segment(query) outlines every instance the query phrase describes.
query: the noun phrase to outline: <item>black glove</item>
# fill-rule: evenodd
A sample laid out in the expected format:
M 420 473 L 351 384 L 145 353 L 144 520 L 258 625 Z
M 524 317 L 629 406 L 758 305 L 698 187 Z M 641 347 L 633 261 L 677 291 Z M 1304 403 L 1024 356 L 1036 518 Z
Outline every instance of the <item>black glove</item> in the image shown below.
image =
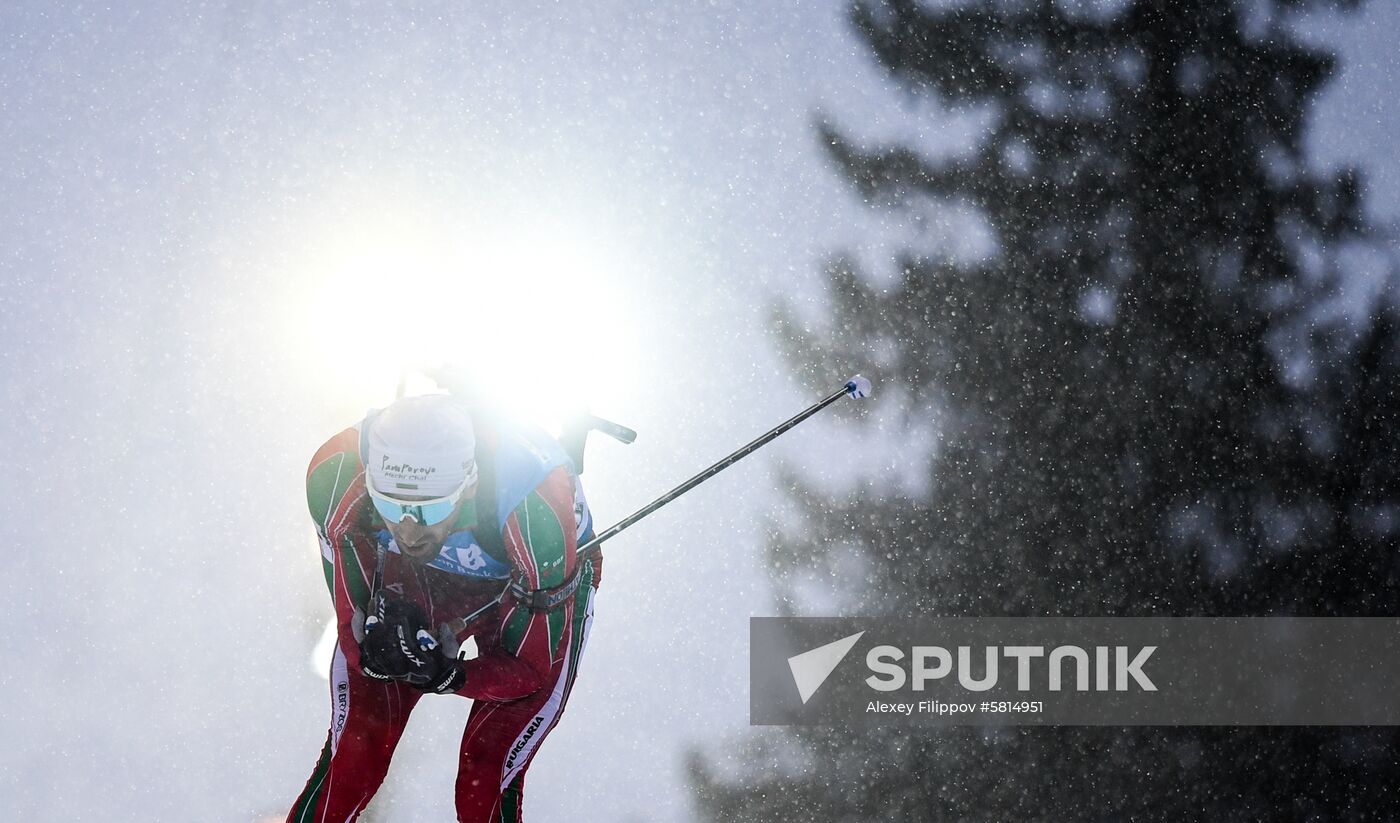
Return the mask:
M 459 660 L 448 658 L 439 651 L 436 651 L 441 660 L 441 669 L 436 677 L 419 682 L 415 677 L 406 678 L 409 685 L 421 691 L 440 694 L 454 693 L 464 684 L 465 676 Z
M 360 645 L 360 663 L 362 672 L 368 677 L 382 681 L 401 680 L 420 690 L 444 693 L 460 687 L 462 680 L 461 668 L 457 661 L 445 655 L 430 631 L 426 615 L 416 603 L 387 595 L 381 590 L 370 601 L 370 612 L 365 619 L 364 638 Z

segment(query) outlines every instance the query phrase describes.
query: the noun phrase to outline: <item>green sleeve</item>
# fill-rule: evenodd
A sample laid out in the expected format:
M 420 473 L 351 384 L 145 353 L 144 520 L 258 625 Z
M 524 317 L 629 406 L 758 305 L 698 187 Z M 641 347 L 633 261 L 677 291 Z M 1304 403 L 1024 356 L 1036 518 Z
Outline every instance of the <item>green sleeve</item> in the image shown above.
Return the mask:
M 523 538 L 523 546 L 511 546 L 514 564 L 524 572 L 527 584 L 532 588 L 545 589 L 560 585 L 566 578 L 566 555 L 568 548 L 564 523 L 537 489 L 517 506 L 511 517 Z M 561 608 L 539 616 L 521 608 L 515 610 L 502 629 L 502 639 L 504 647 L 517 654 L 532 622 L 543 619 L 549 634 L 549 649 L 556 650 L 564 628 L 565 611 Z M 572 501 L 570 497 L 568 511 L 572 512 Z
M 525 540 L 525 548 L 538 572 L 538 579 L 531 582 L 535 588 L 550 588 L 561 584 L 566 576 L 565 556 L 567 548 L 565 524 L 561 523 L 554 510 L 537 490 L 531 493 L 514 511 L 516 521 Z
M 342 451 L 334 453 L 314 463 L 308 472 L 306 485 L 307 503 L 322 549 L 323 571 L 328 589 L 334 597 L 334 564 L 324 555 L 330 543 L 327 533 L 327 521 L 346 493 L 358 470 L 355 456 Z M 335 547 L 328 549 L 334 551 Z

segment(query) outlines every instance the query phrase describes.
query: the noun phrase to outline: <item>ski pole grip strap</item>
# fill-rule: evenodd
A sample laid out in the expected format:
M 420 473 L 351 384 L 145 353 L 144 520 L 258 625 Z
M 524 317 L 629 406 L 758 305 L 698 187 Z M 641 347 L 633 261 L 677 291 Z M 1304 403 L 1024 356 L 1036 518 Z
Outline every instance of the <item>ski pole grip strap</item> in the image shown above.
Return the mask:
M 578 563 L 568 580 L 556 587 L 549 589 L 527 589 L 518 581 L 512 581 L 509 588 L 511 596 L 522 606 L 533 613 L 550 612 L 565 604 L 575 592 L 581 579 L 582 563 Z

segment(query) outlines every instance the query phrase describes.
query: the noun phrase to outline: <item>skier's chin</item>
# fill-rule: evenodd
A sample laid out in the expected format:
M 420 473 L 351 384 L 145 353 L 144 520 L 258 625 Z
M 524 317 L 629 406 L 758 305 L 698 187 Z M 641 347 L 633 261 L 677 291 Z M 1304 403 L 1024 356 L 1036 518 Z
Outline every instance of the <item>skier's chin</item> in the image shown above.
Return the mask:
M 441 544 L 428 543 L 411 546 L 400 546 L 401 553 L 411 561 L 421 565 L 425 565 L 431 562 L 441 552 Z

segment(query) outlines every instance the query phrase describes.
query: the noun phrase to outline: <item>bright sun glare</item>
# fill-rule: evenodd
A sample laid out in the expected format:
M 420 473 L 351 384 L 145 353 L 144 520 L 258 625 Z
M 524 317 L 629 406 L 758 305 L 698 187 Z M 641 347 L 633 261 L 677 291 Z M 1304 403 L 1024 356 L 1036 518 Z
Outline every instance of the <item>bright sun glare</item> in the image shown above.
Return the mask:
M 401 376 L 447 363 L 464 365 L 488 381 L 492 395 L 499 402 L 544 420 L 569 407 L 625 404 L 630 389 L 636 348 L 626 296 L 619 286 L 620 254 L 576 226 L 494 226 L 487 230 L 447 232 L 379 222 L 329 236 L 317 254 L 308 355 L 335 365 L 340 379 L 354 381 L 367 397 L 389 398 Z M 423 388 L 422 378 L 410 381 L 410 393 Z M 606 398 L 597 388 L 606 384 Z

